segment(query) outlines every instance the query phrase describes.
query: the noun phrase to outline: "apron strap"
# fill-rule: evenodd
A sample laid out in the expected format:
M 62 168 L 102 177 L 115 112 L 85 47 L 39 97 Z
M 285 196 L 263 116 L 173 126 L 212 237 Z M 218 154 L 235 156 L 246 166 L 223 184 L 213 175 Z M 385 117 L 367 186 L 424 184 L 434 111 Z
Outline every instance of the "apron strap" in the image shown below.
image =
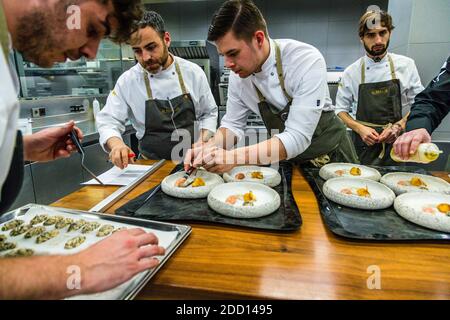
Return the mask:
M 392 58 L 388 53 L 388 57 L 390 68 L 391 76 L 392 80 L 396 80 L 397 78 L 396 76 L 394 63 Z M 365 82 L 366 77 L 365 74 L 365 60 L 363 57 L 361 67 L 361 84 L 364 84 Z
M 274 41 L 275 46 L 276 58 L 276 63 L 277 73 L 280 85 L 284 95 L 289 102 L 290 103 L 292 103 L 293 99 L 287 92 L 285 85 L 285 81 L 283 73 L 282 61 L 281 56 L 281 51 L 280 47 L 276 41 Z M 254 85 L 260 101 L 261 102 L 265 101 L 266 99 L 256 85 Z
M 174 56 L 176 70 L 179 80 L 180 85 L 183 95 L 186 95 L 188 93 L 186 88 L 185 84 L 181 71 L 180 67 Z
M 148 97 L 149 100 L 153 100 L 153 96 L 152 91 L 150 84 L 149 77 L 148 79 L 148 74 L 145 70 L 143 73 L 143 75 L 145 84 Z
M 181 89 L 183 95 L 185 95 L 187 94 L 187 90 L 185 84 L 181 71 L 180 67 L 178 63 L 174 57 L 176 71 L 177 73 Z M 148 74 L 145 70 L 143 73 L 144 79 L 145 84 L 147 93 L 149 100 L 153 100 L 153 95 L 150 83 L 148 76 Z
M 0 1 L 0 41 L 2 49 L 3 52 L 6 60 L 8 63 L 9 57 L 9 41 L 8 30 L 6 21 L 6 17 L 4 13 L 3 4 L 1 0 Z

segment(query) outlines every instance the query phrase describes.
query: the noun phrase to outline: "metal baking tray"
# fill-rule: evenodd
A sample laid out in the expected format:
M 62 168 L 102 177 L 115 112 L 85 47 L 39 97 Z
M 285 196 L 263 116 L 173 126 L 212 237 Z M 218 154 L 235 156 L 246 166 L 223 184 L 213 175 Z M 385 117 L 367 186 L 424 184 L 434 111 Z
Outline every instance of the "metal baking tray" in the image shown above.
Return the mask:
M 46 214 L 49 216 L 61 216 L 67 218 L 82 219 L 88 222 L 96 221 L 102 224 L 112 225 L 116 229 L 120 227 L 133 228 L 138 227 L 143 229 L 148 232 L 153 232 L 160 240 L 160 244 L 166 248 L 166 255 L 159 257 L 160 263 L 156 268 L 143 272 L 121 285 L 113 289 L 100 293 L 73 297 L 68 299 L 98 299 L 105 300 L 116 299 L 129 300 L 134 298 L 147 283 L 151 279 L 178 248 L 181 244 L 190 234 L 192 230 L 190 226 L 126 217 L 61 208 L 33 204 L 29 204 L 18 209 L 9 212 L 0 217 L 0 235 L 4 235 L 8 237 L 7 242 L 13 242 L 17 244 L 16 248 L 0 252 L 0 258 L 19 248 L 29 248 L 35 250 L 36 255 L 73 254 L 83 250 L 93 244 L 106 238 L 107 237 L 97 237 L 96 234 L 99 228 L 88 234 L 82 234 L 87 237 L 85 243 L 74 249 L 64 249 L 64 245 L 66 241 L 81 234 L 81 230 L 73 231 L 69 234 L 67 226 L 59 230 L 60 234 L 56 237 L 47 241 L 42 244 L 35 244 L 36 237 L 29 239 L 25 239 L 24 234 L 14 237 L 10 236 L 11 230 L 5 231 L 1 231 L 1 227 L 6 223 L 14 219 L 25 220 L 24 225 L 28 223 L 34 216 L 41 214 Z M 55 230 L 55 225 L 47 226 L 47 231 Z

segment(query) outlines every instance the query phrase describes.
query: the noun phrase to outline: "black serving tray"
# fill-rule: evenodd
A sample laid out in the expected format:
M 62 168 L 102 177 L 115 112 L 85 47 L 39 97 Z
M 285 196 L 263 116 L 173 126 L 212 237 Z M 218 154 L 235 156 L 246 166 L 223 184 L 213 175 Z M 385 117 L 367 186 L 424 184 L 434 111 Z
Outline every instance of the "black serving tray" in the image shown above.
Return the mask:
M 265 217 L 249 219 L 238 219 L 224 216 L 210 209 L 207 203 L 207 199 L 181 199 L 169 196 L 162 192 L 159 185 L 116 210 L 116 215 L 128 216 L 137 218 L 164 221 L 198 221 L 217 224 L 223 224 L 256 229 L 280 231 L 293 231 L 297 230 L 301 227 L 302 221 L 300 213 L 293 197 L 291 188 L 293 165 L 288 162 L 281 162 L 279 169 L 282 179 L 281 184 L 273 189 L 279 193 L 281 198 L 281 206 L 277 211 Z M 173 173 L 181 170 L 181 166 L 177 166 L 172 172 Z
M 378 241 L 439 240 L 450 240 L 450 234 L 445 233 L 433 230 L 417 225 L 406 220 L 397 214 L 393 206 L 383 210 L 367 210 L 355 209 L 340 205 L 326 198 L 323 193 L 323 185 L 325 182 L 319 175 L 319 169 L 315 168 L 302 168 L 305 176 L 313 190 L 319 202 L 320 212 L 327 227 L 335 234 L 347 238 L 354 239 Z M 383 175 L 392 172 L 409 172 L 423 174 L 429 174 L 423 169 L 416 167 L 405 166 L 381 167 L 371 166 L 379 171 Z

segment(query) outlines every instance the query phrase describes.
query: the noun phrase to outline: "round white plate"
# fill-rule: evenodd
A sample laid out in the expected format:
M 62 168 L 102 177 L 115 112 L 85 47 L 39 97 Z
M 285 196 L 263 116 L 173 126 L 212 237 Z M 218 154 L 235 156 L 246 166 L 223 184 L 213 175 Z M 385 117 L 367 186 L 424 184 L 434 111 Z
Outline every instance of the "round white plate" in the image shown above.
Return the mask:
M 260 183 L 240 182 L 221 184 L 213 189 L 208 196 L 208 205 L 215 211 L 221 214 L 234 218 L 259 218 L 270 214 L 276 211 L 279 207 L 281 202 L 279 194 L 271 188 Z M 230 196 L 235 195 L 242 195 L 251 191 L 255 195 L 256 199 L 253 206 L 243 206 L 241 201 L 239 200 L 233 205 L 226 203 L 226 199 Z
M 269 167 L 249 166 L 239 166 L 234 168 L 230 171 L 228 173 L 224 173 L 223 177 L 226 182 L 250 182 L 261 183 L 266 185 L 270 187 L 274 187 L 280 184 L 281 180 L 281 176 L 278 171 Z M 251 177 L 251 172 L 262 172 L 263 176 L 263 179 L 256 179 Z M 245 178 L 241 180 L 237 179 L 236 175 L 240 173 L 245 174 Z
M 161 184 L 162 191 L 167 194 L 174 197 L 181 198 L 197 199 L 198 198 L 206 198 L 212 189 L 218 185 L 224 183 L 223 179 L 219 175 L 202 170 L 198 170 L 195 176 L 200 177 L 205 181 L 206 186 L 196 187 L 192 187 L 192 184 L 186 188 L 176 187 L 175 183 L 178 179 L 183 177 L 185 171 L 175 173 L 164 178 Z
M 428 192 L 425 193 L 421 192 L 410 192 L 398 196 L 394 203 L 394 208 L 398 214 L 407 220 L 419 225 L 432 229 L 444 232 L 450 233 L 450 217 L 436 209 L 436 206 L 442 203 L 450 204 L 450 195 L 440 193 Z
M 384 209 L 390 207 L 393 203 L 396 195 L 389 188 L 382 184 L 369 179 L 353 178 L 346 178 L 342 177 L 340 178 L 333 178 L 326 181 L 323 187 L 324 195 L 329 199 L 339 204 L 354 208 L 372 210 Z M 363 197 L 356 195 L 356 190 L 360 188 L 366 188 L 367 186 L 371 197 Z M 350 189 L 353 194 L 345 194 L 341 192 L 344 189 Z
M 384 184 L 390 188 L 398 195 L 408 192 L 437 192 L 441 193 L 450 194 L 450 184 L 444 180 L 440 178 L 427 175 L 418 174 L 414 173 L 404 173 L 400 172 L 396 173 L 389 173 L 383 176 L 380 182 Z M 409 185 L 400 185 L 399 182 L 408 183 L 413 177 L 417 177 L 427 184 L 426 189 L 421 189 L 420 187 Z
M 368 179 L 376 181 L 380 181 L 381 175 L 378 170 L 371 168 L 366 166 L 348 163 L 331 163 L 322 167 L 319 172 L 319 176 L 324 180 L 328 180 L 332 178 L 343 177 L 359 178 Z M 350 174 L 350 170 L 354 167 L 358 167 L 361 171 L 361 176 L 354 176 Z

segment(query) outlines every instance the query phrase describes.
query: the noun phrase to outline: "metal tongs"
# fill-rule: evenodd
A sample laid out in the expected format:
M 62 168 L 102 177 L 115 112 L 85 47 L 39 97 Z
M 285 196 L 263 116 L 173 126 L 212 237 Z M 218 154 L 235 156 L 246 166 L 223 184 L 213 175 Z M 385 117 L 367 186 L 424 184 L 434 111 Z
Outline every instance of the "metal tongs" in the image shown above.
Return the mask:
M 185 173 L 183 176 L 186 180 L 181 186 L 183 187 L 187 187 L 193 183 L 195 179 L 196 173 L 197 175 L 198 168 L 192 167 L 190 167 Z
M 91 171 L 86 167 L 84 163 L 85 157 L 85 153 L 84 149 L 81 144 L 78 138 L 77 134 L 75 130 L 72 130 L 70 134 L 70 137 L 73 142 L 76 146 L 78 150 L 78 151 L 81 155 L 81 165 L 85 171 L 89 173 L 97 182 L 104 186 L 104 183 Z

